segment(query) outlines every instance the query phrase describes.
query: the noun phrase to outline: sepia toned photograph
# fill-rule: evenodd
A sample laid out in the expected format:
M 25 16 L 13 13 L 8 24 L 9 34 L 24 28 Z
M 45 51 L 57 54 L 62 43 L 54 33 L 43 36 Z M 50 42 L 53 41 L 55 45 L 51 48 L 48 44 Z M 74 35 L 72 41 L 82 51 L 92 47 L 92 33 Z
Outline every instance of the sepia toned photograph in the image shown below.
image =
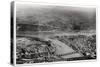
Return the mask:
M 15 11 L 14 11 L 16 15 L 14 15 L 14 20 L 17 20 L 13 23 L 17 26 L 15 27 L 16 33 L 16 41 L 14 45 L 16 46 L 15 53 L 16 56 L 15 61 L 16 59 L 16 64 L 25 64 L 44 63 L 53 62 L 68 61 L 72 61 L 87 60 L 91 60 L 96 59 L 97 55 L 96 57 L 96 8 L 85 7 L 81 7 L 67 6 L 68 5 L 63 6 L 59 5 L 41 4 L 29 3 L 17 2 L 15 7 L 14 8 Z

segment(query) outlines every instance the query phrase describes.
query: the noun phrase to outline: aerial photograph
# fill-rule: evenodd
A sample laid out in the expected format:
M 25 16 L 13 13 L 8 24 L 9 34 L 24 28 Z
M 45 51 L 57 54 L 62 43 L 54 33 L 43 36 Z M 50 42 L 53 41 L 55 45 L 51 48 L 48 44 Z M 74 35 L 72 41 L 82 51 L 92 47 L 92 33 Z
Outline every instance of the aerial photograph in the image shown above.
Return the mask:
M 71 6 L 51 5 L 49 4 L 47 5 L 31 3 L 26 3 L 20 2 L 22 3 L 16 3 L 16 17 L 15 15 L 16 21 L 16 45 L 15 43 L 16 47 L 16 64 L 25 64 L 44 63 L 56 62 L 65 61 L 74 61 L 87 60 L 91 60 L 96 59 L 97 55 L 96 57 L 96 8 L 84 7 L 77 7 Z

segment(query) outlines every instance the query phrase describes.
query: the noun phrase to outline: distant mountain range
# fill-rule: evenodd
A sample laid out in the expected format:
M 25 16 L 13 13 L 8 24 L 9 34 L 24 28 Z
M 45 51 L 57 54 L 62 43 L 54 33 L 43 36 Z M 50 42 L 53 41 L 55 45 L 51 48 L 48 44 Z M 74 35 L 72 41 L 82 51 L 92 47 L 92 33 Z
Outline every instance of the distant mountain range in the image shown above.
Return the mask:
M 65 31 L 74 31 L 89 30 L 93 29 L 94 31 L 96 28 L 96 13 L 95 8 L 87 8 L 73 7 L 57 6 L 49 6 L 39 5 L 35 7 L 34 6 L 30 6 L 26 5 L 24 8 L 22 4 L 21 7 L 17 7 L 17 10 L 16 15 L 17 13 L 16 21 L 17 25 L 23 26 L 22 27 L 24 31 L 26 29 L 31 31 L 34 30 L 38 30 L 45 31 L 50 30 L 48 31 L 52 30 Z

